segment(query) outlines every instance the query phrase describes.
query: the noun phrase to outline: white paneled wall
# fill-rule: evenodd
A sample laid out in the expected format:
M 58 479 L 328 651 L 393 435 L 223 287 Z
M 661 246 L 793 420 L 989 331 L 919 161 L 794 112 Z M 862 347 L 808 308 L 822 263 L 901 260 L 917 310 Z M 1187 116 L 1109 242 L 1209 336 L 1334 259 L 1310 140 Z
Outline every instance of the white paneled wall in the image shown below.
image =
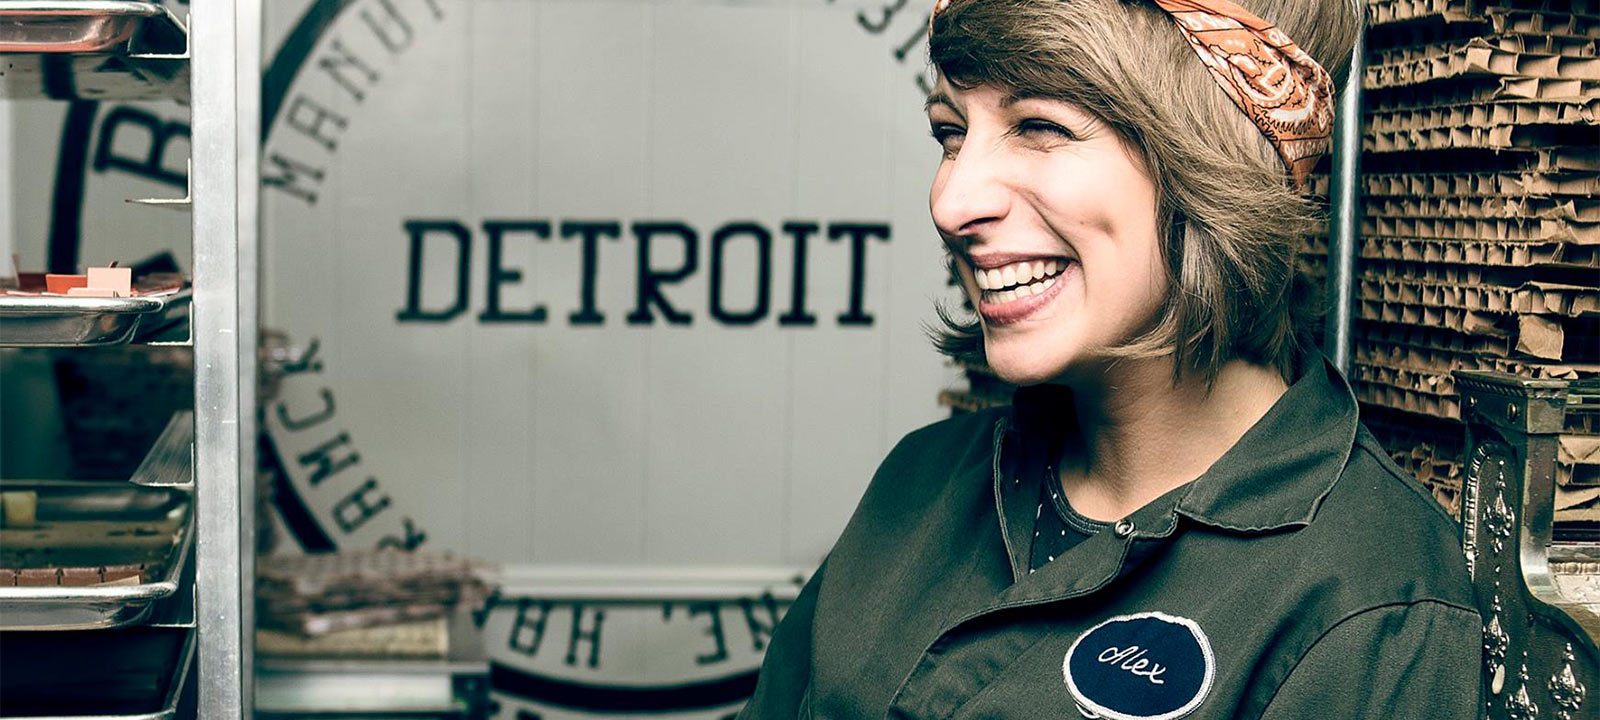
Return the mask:
M 898 3 L 815 0 L 288 0 L 266 4 L 267 137 L 263 150 L 263 322 L 303 346 L 317 342 L 315 362 L 289 377 L 267 416 L 303 516 L 291 524 L 340 548 L 408 541 L 512 564 L 811 567 L 831 545 L 879 460 L 903 433 L 941 417 L 935 394 L 954 377 L 921 335 L 934 301 L 947 296 L 937 239 L 927 216 L 926 189 L 938 156 L 921 113 L 922 32 L 929 2 Z M 95 111 L 84 193 L 82 261 L 134 260 L 170 248 L 187 264 L 186 215 L 126 205 L 128 196 L 180 196 L 182 190 L 95 157 L 186 157 L 186 107 L 104 102 Z M 0 226 L 27 266 L 43 266 L 50 223 L 51 202 L 65 105 L 10 102 L 0 120 L 13 174 L 0 179 Z M 457 297 L 458 239 L 469 245 L 463 311 L 440 321 L 405 320 L 413 261 L 409 227 L 423 227 L 416 290 L 423 312 L 449 310 Z M 767 232 L 766 309 L 749 325 L 713 316 L 712 264 L 720 257 L 720 304 L 732 316 L 757 309 L 762 245 L 748 232 L 713 241 L 718 229 L 749 222 Z M 670 227 L 648 241 L 661 303 L 640 285 L 640 226 L 649 222 L 692 229 L 694 254 Z M 594 244 L 592 273 L 579 232 L 582 223 L 615 226 Z M 803 291 L 796 291 L 796 235 L 805 241 Z M 854 268 L 850 232 L 863 233 L 865 266 Z M 603 323 L 574 321 L 590 295 Z M 493 227 L 502 227 L 498 271 L 490 263 Z M 848 323 L 855 295 L 871 324 Z M 691 317 L 686 325 L 668 323 L 663 303 Z M 631 322 L 643 295 L 652 324 Z M 811 326 L 779 321 L 808 313 Z
M 921 114 L 920 45 L 901 63 L 894 50 L 920 33 L 927 3 L 911 3 L 878 34 L 878 4 L 814 2 L 395 1 L 387 5 L 356 3 L 327 26 L 288 89 L 264 151 L 301 167 L 299 178 L 265 189 L 266 320 L 300 340 L 319 339 L 324 370 L 290 379 L 285 400 L 299 416 L 324 407 L 323 389 L 335 396 L 335 413 L 321 426 L 277 433 L 308 509 L 335 543 L 362 545 L 400 537 L 408 517 L 429 543 L 512 563 L 683 566 L 816 563 L 842 526 L 876 464 L 900 434 L 940 417 L 934 396 L 951 375 L 921 335 L 934 300 L 945 296 L 939 246 L 927 216 L 926 189 L 937 156 Z M 671 230 L 650 239 L 650 269 L 667 273 L 692 262 L 693 270 L 657 289 L 688 324 L 668 324 L 664 307 L 648 302 L 653 324 L 631 322 L 641 297 L 639 223 L 689 227 L 696 236 L 693 257 Z M 748 234 L 713 244 L 717 229 L 746 221 L 770 233 L 767 310 L 751 326 L 722 323 L 711 312 L 713 249 L 722 250 L 722 303 L 730 312 L 756 309 L 760 246 Z M 410 220 L 436 222 L 417 264 L 421 310 L 442 312 L 455 305 L 461 236 L 470 244 L 464 310 L 438 322 L 396 321 L 409 293 Z M 796 267 L 791 221 L 817 225 L 806 237 L 804 307 L 816 324 L 790 326 Z M 543 320 L 492 317 L 489 225 L 514 222 L 501 236 L 500 315 L 544 312 Z M 886 226 L 887 239 L 867 237 L 859 287 L 854 289 L 850 236 L 829 227 L 851 223 Z M 598 241 L 591 281 L 581 240 L 561 233 L 571 222 L 611 222 L 617 232 Z M 596 326 L 573 323 L 587 288 L 604 320 Z M 858 292 L 870 325 L 841 323 Z M 340 469 L 312 482 L 320 462 Z

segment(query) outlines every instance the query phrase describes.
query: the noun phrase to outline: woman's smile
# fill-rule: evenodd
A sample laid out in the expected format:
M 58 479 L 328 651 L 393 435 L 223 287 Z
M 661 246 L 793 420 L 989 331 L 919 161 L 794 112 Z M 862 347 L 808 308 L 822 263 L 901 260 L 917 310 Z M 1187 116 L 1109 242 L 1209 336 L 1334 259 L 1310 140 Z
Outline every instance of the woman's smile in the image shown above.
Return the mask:
M 978 289 L 977 309 L 988 327 L 999 327 L 1020 322 L 1038 314 L 1061 298 L 1061 290 L 1077 273 L 1078 263 L 1072 259 L 1063 257 L 1015 262 L 987 269 L 975 266 L 972 273 Z

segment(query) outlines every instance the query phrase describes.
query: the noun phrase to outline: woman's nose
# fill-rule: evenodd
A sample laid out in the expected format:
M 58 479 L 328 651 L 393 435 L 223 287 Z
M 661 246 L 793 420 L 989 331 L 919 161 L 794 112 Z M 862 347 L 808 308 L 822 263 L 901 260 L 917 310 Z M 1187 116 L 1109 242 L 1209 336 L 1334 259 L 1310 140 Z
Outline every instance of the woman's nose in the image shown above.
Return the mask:
M 934 223 L 943 234 L 954 236 L 970 235 L 1003 219 L 1010 209 L 1011 195 L 1001 173 L 1001 164 L 994 154 L 969 141 L 936 177 L 930 198 L 930 207 Z

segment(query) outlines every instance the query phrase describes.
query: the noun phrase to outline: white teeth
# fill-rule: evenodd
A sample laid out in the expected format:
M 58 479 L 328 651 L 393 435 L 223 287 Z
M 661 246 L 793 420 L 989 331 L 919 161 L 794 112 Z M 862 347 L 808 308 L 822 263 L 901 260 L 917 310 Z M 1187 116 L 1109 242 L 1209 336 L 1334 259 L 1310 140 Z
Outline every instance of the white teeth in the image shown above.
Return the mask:
M 1056 260 L 1042 260 L 1038 261 L 1024 261 L 989 270 L 974 268 L 974 277 L 979 290 L 995 293 L 995 302 L 1004 302 L 1000 289 L 1016 286 L 1013 290 L 1011 298 L 1026 297 L 1040 293 L 1054 282 L 1054 276 L 1066 267 L 1067 262 Z M 1042 278 L 1049 278 L 1044 283 L 1034 282 Z
M 1048 281 L 1040 283 L 1033 283 L 1002 291 L 991 291 L 985 292 L 984 301 L 993 304 L 1003 304 L 1041 294 L 1049 287 L 1054 284 L 1054 278 Z

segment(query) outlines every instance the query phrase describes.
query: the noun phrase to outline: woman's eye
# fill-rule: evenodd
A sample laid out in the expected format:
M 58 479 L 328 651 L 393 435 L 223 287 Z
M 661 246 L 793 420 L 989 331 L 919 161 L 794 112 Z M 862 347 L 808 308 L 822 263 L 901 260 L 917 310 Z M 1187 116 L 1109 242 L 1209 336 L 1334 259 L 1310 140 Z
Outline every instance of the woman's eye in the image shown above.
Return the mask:
M 964 130 L 957 126 L 946 124 L 935 124 L 931 130 L 931 135 L 940 145 L 946 158 L 954 158 L 959 151 L 965 135 Z
M 1044 120 L 1031 119 L 1022 121 L 1017 127 L 1017 134 L 1024 136 L 1034 136 L 1051 139 L 1070 140 L 1078 139 L 1076 134 L 1056 123 Z

